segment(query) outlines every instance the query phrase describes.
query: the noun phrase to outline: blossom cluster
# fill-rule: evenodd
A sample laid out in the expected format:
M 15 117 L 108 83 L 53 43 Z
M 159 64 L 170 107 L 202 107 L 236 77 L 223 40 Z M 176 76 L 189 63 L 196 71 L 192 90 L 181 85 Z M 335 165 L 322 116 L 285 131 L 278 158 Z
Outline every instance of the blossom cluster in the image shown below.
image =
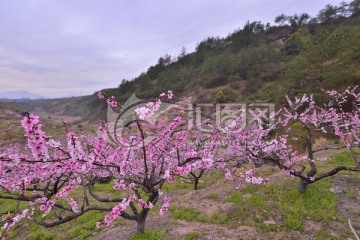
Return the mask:
M 29 209 L 25 209 L 18 214 L 13 216 L 6 216 L 2 217 L 2 221 L 4 224 L 1 228 L 1 230 L 4 230 L 6 232 L 17 223 L 22 219 L 26 217 L 28 214 Z M 3 239 L 6 237 L 10 236 L 8 233 Z
M 162 216 L 168 211 L 171 200 L 171 197 L 170 196 L 166 196 L 164 199 L 164 203 L 160 209 L 160 215 Z
M 159 110 L 162 100 L 164 100 L 166 98 L 171 99 L 173 98 L 173 94 L 170 90 L 166 93 L 168 94 L 162 93 L 160 94 L 160 98 L 156 99 L 156 101 L 154 102 L 149 102 L 145 105 L 147 106 L 139 107 L 135 110 L 135 111 L 140 119 L 143 120 L 151 118 L 155 113 L 155 112 Z
M 28 141 L 27 146 L 30 149 L 35 160 L 40 160 L 47 161 L 49 158 L 48 150 L 47 146 L 46 141 L 48 138 L 44 131 L 43 132 L 41 128 L 42 126 L 39 122 L 39 117 L 32 114 L 28 115 L 28 113 L 21 122 L 25 130 L 25 137 L 26 135 Z
M 118 105 L 117 101 L 116 101 L 114 96 L 112 96 L 112 97 L 107 99 L 108 106 L 109 105 L 112 107 L 116 107 Z
M 146 202 L 142 199 L 139 199 L 138 207 L 139 205 L 139 207 L 151 209 L 153 206 L 153 205 L 150 201 Z
M 110 96 L 112 97 L 107 97 L 106 101 L 109 106 L 113 107 L 117 107 L 118 105 L 117 101 L 116 101 L 114 96 Z M 100 99 L 104 99 L 106 97 L 102 92 L 98 92 L 97 97 Z
M 129 203 L 125 200 L 122 203 L 118 204 L 114 207 L 110 213 L 105 216 L 103 223 L 105 226 L 109 226 L 114 220 L 120 216 L 122 211 L 125 211 Z M 98 223 L 97 226 L 98 226 L 102 223 Z

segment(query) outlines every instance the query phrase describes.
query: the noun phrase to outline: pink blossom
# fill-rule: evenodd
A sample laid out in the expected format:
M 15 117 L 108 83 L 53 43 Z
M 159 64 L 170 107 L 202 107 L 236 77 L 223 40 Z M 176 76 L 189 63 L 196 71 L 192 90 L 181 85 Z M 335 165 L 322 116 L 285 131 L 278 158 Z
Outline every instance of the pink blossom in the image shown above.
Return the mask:
M 103 99 L 104 97 L 103 93 L 102 92 L 98 92 L 97 96 L 98 96 L 99 99 Z
M 171 198 L 168 196 L 167 195 L 164 199 L 164 203 L 161 208 L 160 211 L 160 215 L 163 216 L 168 210 L 170 204 Z
M 69 198 L 67 199 L 69 203 L 71 206 L 72 210 L 74 213 L 78 213 L 77 205 L 76 201 L 73 200 L 75 199 Z
M 138 206 L 140 207 L 144 207 L 146 203 L 145 203 L 143 199 L 139 199 Z
M 168 90 L 167 97 L 170 99 L 174 98 L 173 97 L 173 92 L 170 90 Z
M 140 107 L 136 109 L 135 110 L 135 111 L 137 114 L 139 118 L 139 119 L 144 120 L 150 118 L 153 114 L 154 116 L 154 112 L 149 108 L 145 107 Z
M 119 104 L 115 101 L 111 101 L 110 104 L 112 107 L 115 107 Z
M 230 180 L 232 180 L 232 176 L 229 170 L 227 168 L 226 170 L 225 177 Z

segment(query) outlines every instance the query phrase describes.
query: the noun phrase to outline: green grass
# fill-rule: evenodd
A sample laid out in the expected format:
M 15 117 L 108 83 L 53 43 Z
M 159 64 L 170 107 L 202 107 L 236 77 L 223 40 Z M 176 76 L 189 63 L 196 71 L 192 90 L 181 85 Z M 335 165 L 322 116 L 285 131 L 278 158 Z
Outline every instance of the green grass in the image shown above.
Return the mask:
M 191 240 L 198 239 L 200 236 L 200 234 L 196 232 L 191 232 L 186 235 L 185 240 Z
M 182 190 L 186 190 L 186 192 L 193 189 L 193 184 L 184 183 L 182 179 L 178 177 L 175 183 L 171 183 L 165 182 L 162 188 L 162 190 L 166 192 L 167 191 Z
M 349 189 L 348 188 L 347 193 L 350 198 L 356 199 L 357 195 L 357 191 L 354 189 Z
M 214 193 L 212 193 L 208 195 L 207 198 L 210 199 L 214 200 L 218 200 L 219 198 L 218 194 Z
M 97 231 L 96 226 L 96 222 L 102 221 L 104 217 L 105 213 L 98 211 L 92 211 L 86 213 L 82 216 L 67 223 L 56 227 L 50 228 L 45 228 L 36 224 L 37 223 L 29 222 L 28 223 L 27 231 L 29 232 L 29 239 L 33 240 L 38 239 L 76 239 L 85 239 L 93 234 L 92 233 Z M 24 228 L 18 227 L 15 226 L 12 232 L 11 239 L 19 239 L 19 238 L 24 230 Z
M 332 235 L 329 231 L 323 229 L 321 230 L 316 232 L 316 236 L 315 240 L 321 240 L 325 239 L 334 240 L 349 239 L 351 238 L 341 237 L 336 237 Z
M 94 186 L 94 187 L 93 191 L 96 192 L 101 192 L 109 194 L 115 192 L 114 187 L 113 189 L 114 184 L 113 183 L 109 184 L 105 183 L 106 184 L 102 184 L 96 183 Z
M 183 219 L 190 222 L 196 220 L 197 217 L 199 216 L 200 212 L 194 209 L 188 208 L 179 208 L 175 207 L 172 205 L 169 210 L 173 212 L 173 217 L 176 219 Z
M 279 231 L 279 226 L 275 225 L 267 225 L 262 222 L 259 223 L 255 226 L 261 229 L 266 231 L 275 232 Z
M 236 205 L 241 205 L 243 201 L 243 196 L 242 198 L 243 193 L 239 191 L 236 191 L 232 193 L 229 197 L 229 198 L 226 199 L 226 202 L 231 202 L 235 204 Z
M 344 152 L 331 155 L 330 160 L 325 163 L 327 164 L 323 164 L 325 168 L 326 167 L 327 167 L 344 166 L 354 166 L 355 162 L 354 161 L 353 153 L 352 154 L 349 150 L 345 151 Z M 356 157 L 360 155 L 359 153 L 355 153 Z
M 170 206 L 170 210 L 174 219 L 180 219 L 185 220 L 189 222 L 196 221 L 206 223 L 211 223 L 228 224 L 229 222 L 229 216 L 225 213 L 215 213 L 210 217 L 202 215 L 201 215 L 200 211 L 196 210 L 197 209 L 179 207 L 179 208 L 174 206 Z
M 258 191 L 261 191 L 258 186 L 250 185 L 239 191 L 234 192 L 224 201 L 234 203 L 236 208 L 232 211 L 230 211 L 227 215 L 228 222 L 231 224 L 236 224 L 240 223 L 252 226 L 262 226 L 264 219 L 268 218 L 268 212 L 269 208 L 268 208 L 266 200 L 263 194 Z M 244 197 L 245 194 L 248 197 Z
M 231 202 L 237 207 L 235 211 L 228 213 L 231 222 L 240 222 L 266 230 L 271 231 L 277 231 L 279 228 L 285 230 L 303 230 L 303 219 L 310 219 L 316 221 L 330 222 L 335 217 L 339 217 L 336 210 L 337 204 L 337 199 L 335 194 L 329 191 L 331 185 L 330 180 L 324 180 L 310 185 L 306 191 L 302 193 L 297 190 L 298 179 L 284 180 L 277 184 L 271 183 L 265 186 L 249 186 L 239 191 L 232 193 L 226 201 Z M 274 213 L 283 216 L 284 220 L 281 226 L 264 225 L 264 220 L 271 218 Z M 247 197 L 243 197 L 246 193 Z
M 184 181 L 184 179 L 177 177 L 175 183 L 171 183 L 165 182 L 162 188 L 163 191 L 173 191 L 178 190 L 181 196 L 182 195 L 183 195 L 194 189 L 194 184 L 188 183 Z M 205 189 L 205 188 L 210 186 L 218 181 L 218 180 L 223 179 L 224 175 L 223 173 L 219 171 L 214 171 L 216 172 L 211 172 L 207 173 L 200 178 L 198 186 L 198 190 Z
M 230 220 L 229 216 L 227 215 L 229 214 L 223 213 L 214 213 L 210 219 L 210 222 L 208 223 L 213 223 L 228 224 Z
M 164 230 L 147 230 L 142 234 L 138 235 L 134 235 L 129 238 L 128 240 L 166 240 L 166 229 L 162 229 Z
M 285 216 L 285 220 L 282 226 L 287 230 L 293 229 L 294 230 L 298 230 L 302 229 L 302 219 L 306 217 L 316 221 L 320 221 L 329 222 L 333 217 L 337 215 L 336 209 L 337 205 L 337 199 L 334 193 L 333 193 L 328 190 L 331 186 L 330 181 L 325 180 L 312 184 L 305 192 L 301 193 L 296 189 L 291 189 L 286 192 L 286 194 L 281 194 L 279 197 L 279 205 L 281 213 Z
M 7 128 L 8 124 L 4 122 L 0 122 L 0 130 L 2 130 L 6 128 Z
M 36 233 L 28 239 L 31 240 L 53 240 L 54 238 L 54 234 L 50 233 L 38 232 Z

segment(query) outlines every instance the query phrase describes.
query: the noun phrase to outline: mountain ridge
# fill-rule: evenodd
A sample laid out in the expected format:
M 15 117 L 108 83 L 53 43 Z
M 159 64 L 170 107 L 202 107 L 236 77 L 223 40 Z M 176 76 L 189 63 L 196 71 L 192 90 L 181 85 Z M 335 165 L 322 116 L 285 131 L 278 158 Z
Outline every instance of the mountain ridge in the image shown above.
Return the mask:
M 44 99 L 49 98 L 49 97 L 42 95 L 37 94 L 24 90 L 19 90 L 17 91 L 10 91 L 0 92 L 0 99 L 10 99 L 14 100 L 21 99 Z

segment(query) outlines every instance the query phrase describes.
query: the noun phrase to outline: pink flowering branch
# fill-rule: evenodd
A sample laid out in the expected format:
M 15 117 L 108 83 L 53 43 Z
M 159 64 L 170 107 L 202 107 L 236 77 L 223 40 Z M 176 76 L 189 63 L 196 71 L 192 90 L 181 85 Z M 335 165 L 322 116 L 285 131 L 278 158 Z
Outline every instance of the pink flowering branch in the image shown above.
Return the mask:
M 314 153 L 322 149 L 314 149 L 313 145 L 315 132 L 320 132 L 333 135 L 339 138 L 343 143 L 346 149 L 359 148 L 359 143 L 360 123 L 359 119 L 360 113 L 360 95 L 358 87 L 346 89 L 342 94 L 334 91 L 327 91 L 331 99 L 329 102 L 321 106 L 317 105 L 311 96 L 304 95 L 300 98 L 296 97 L 294 101 L 287 97 L 287 105 L 282 107 L 276 116 L 276 124 L 266 129 L 261 126 L 255 125 L 247 126 L 247 129 L 235 133 L 229 134 L 228 141 L 234 141 L 238 140 L 239 144 L 230 145 L 228 149 L 229 153 L 237 157 L 243 162 L 243 161 L 260 165 L 266 163 L 276 164 L 285 174 L 296 177 L 301 179 L 299 190 L 304 191 L 309 184 L 334 175 L 341 171 L 360 171 L 360 162 L 354 157 L 354 166 L 339 166 L 325 173 L 319 174 Z M 306 142 L 306 155 L 304 156 L 294 149 L 292 142 L 301 140 Z M 292 127 L 293 123 L 298 123 L 302 127 L 303 133 L 294 133 Z M 306 161 L 310 166 L 308 172 L 302 162 Z M 275 131 L 278 135 L 272 136 Z
M 7 152 L 0 155 L 0 198 L 16 200 L 29 203 L 27 218 L 45 227 L 51 227 L 71 221 L 89 211 L 96 210 L 108 212 L 104 219 L 98 226 L 108 226 L 119 217 L 138 222 L 137 233 L 143 232 L 145 227 L 145 221 L 152 207 L 158 202 L 160 197 L 164 194 L 161 190 L 164 182 L 173 183 L 176 176 L 185 175 L 189 172 L 212 167 L 211 153 L 216 147 L 207 147 L 195 154 L 182 154 L 196 151 L 193 144 L 187 144 L 193 136 L 190 132 L 184 131 L 184 126 L 186 122 L 181 115 L 173 117 L 164 116 L 160 121 L 153 124 L 143 120 L 159 110 L 162 100 L 173 97 L 172 92 L 168 91 L 146 106 L 147 110 L 137 109 L 138 119 L 130 125 L 135 131 L 130 131 L 127 135 L 123 135 L 118 143 L 109 142 L 109 136 L 105 125 L 100 126 L 98 135 L 94 136 L 78 135 L 68 130 L 64 122 L 65 136 L 63 141 L 56 141 L 47 136 L 41 128 L 41 124 L 38 117 L 30 114 L 26 115 L 22 122 L 28 142 L 27 147 L 28 151 L 20 154 Z M 120 193 L 125 197 L 119 198 L 96 193 L 94 186 L 103 181 L 108 181 L 113 185 L 114 193 Z M 100 98 L 106 98 L 109 105 L 113 107 L 123 107 L 113 97 L 109 97 L 104 94 L 98 94 Z M 170 198 L 166 195 L 165 202 L 159 213 L 164 214 L 168 208 Z M 75 191 L 82 193 L 82 197 L 70 198 L 70 193 Z M 152 139 L 147 139 L 149 129 L 155 130 Z M 140 148 L 129 144 L 120 143 L 140 143 Z M 105 207 L 99 203 L 117 203 Z M 54 212 L 53 217 L 49 217 L 50 212 Z M 40 216 L 34 213 L 41 212 Z

